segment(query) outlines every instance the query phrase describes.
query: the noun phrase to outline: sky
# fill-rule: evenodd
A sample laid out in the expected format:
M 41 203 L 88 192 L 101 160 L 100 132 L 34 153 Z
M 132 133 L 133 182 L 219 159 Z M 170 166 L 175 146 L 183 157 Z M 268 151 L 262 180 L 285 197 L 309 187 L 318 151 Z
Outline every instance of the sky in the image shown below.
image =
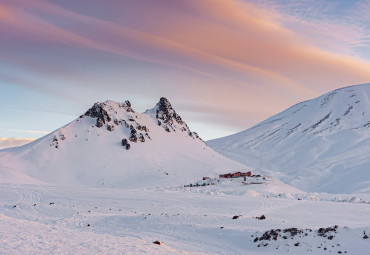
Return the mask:
M 0 148 L 16 146 L 38 138 L 72 121 L 97 102 L 112 100 L 120 102 L 130 100 L 135 111 L 141 112 L 153 107 L 162 96 L 167 97 L 192 130 L 198 132 L 205 141 L 244 130 L 273 115 L 301 101 L 310 99 L 337 88 L 370 82 L 370 0 L 208 0 L 0 0 Z

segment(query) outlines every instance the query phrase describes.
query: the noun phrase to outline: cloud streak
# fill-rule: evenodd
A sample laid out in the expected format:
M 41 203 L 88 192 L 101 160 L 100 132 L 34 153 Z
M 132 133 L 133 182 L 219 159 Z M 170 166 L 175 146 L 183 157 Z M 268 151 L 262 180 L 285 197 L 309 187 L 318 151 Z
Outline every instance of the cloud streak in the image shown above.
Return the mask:
M 35 0 L 31 1 L 5 0 L 0 3 L 0 32 L 3 36 L 0 41 L 5 47 L 1 50 L 6 57 L 5 64 L 15 68 L 15 73 L 33 72 L 34 76 L 55 78 L 74 84 L 64 86 L 65 90 L 47 84 L 43 79 L 27 81 L 28 77 L 15 77 L 2 73 L 0 78 L 19 86 L 24 86 L 67 97 L 71 87 L 92 88 L 103 93 L 108 89 L 129 93 L 133 92 L 147 96 L 156 93 L 159 88 L 181 104 L 184 110 L 193 111 L 193 105 L 200 105 L 209 119 L 221 121 L 222 116 L 236 116 L 233 125 L 248 126 L 296 102 L 342 86 L 370 82 L 370 63 L 350 54 L 342 54 L 328 49 L 333 39 L 343 42 L 347 40 L 342 33 L 332 32 L 337 28 L 359 28 L 355 25 L 347 26 L 332 22 L 315 34 L 321 24 L 302 19 L 299 23 L 296 15 L 288 15 L 273 1 L 265 1 L 263 5 L 233 0 L 133 1 L 123 0 L 99 1 L 84 1 L 92 8 L 80 8 L 73 0 L 58 1 Z M 138 78 L 132 78 L 130 84 L 118 84 L 124 78 L 104 76 L 110 67 L 113 58 L 124 68 L 136 69 L 133 73 L 146 73 L 155 66 L 158 71 L 156 83 L 164 84 L 149 86 L 145 91 L 131 85 L 138 84 Z M 296 28 L 286 26 L 286 19 L 309 32 L 308 36 L 297 32 Z M 363 30 L 349 29 L 359 43 Z M 294 8 L 307 8 L 307 1 L 297 1 Z M 75 52 L 84 56 L 96 56 L 91 59 L 75 58 Z M 72 62 L 77 62 L 76 67 L 70 68 Z M 325 39 L 328 43 L 316 43 Z M 60 59 L 57 65 L 52 59 Z M 63 57 L 59 52 L 66 52 Z M 29 58 L 22 58 L 26 54 Z
M 0 128 L 0 130 L 7 131 L 15 132 L 28 133 L 46 134 L 50 133 L 50 131 L 43 131 L 31 130 L 27 130 L 11 129 L 6 129 Z
M 306 44 L 288 30 L 269 20 L 261 20 L 249 13 L 247 8 L 254 8 L 254 6 L 232 1 L 217 0 L 215 1 L 201 1 L 201 10 L 197 16 L 184 15 L 177 9 L 179 13 L 175 21 L 172 16 L 157 17 L 158 12 L 163 6 L 157 3 L 150 5 L 150 12 L 132 6 L 137 12 L 138 18 L 154 16 L 162 19 L 159 23 L 171 24 L 174 28 L 178 27 L 178 33 L 162 27 L 150 32 L 145 32 L 148 28 L 142 27 L 141 31 L 111 22 L 81 15 L 43 1 L 33 1 L 30 12 L 9 8 L 5 9 L 9 14 L 5 20 L 15 29 L 32 38 L 37 36 L 42 39 L 111 53 L 163 65 L 167 65 L 206 75 L 217 76 L 219 69 L 224 70 L 224 77 L 240 74 L 240 82 L 248 81 L 245 76 L 254 75 L 248 79 L 255 83 L 268 83 L 274 82 L 299 90 L 301 82 L 298 76 L 293 82 L 287 69 L 297 69 L 296 63 L 300 62 L 301 68 L 306 72 L 322 73 L 337 68 L 345 70 L 345 75 L 351 75 L 362 78 L 369 78 L 368 74 L 363 73 L 369 64 L 354 58 L 332 54 Z M 49 20 L 41 17 L 47 12 L 63 19 L 70 19 L 75 26 L 68 27 L 55 25 Z M 182 2 L 181 7 L 195 12 L 198 6 L 192 1 Z M 127 1 L 120 1 L 120 9 L 124 9 Z M 163 1 L 169 5 L 177 5 L 170 1 Z M 38 16 L 33 13 L 42 12 Z M 317 64 L 316 70 L 311 70 Z
M 16 147 L 24 145 L 29 143 L 35 140 L 35 139 L 17 138 L 0 138 L 0 149 L 3 149 L 12 147 Z

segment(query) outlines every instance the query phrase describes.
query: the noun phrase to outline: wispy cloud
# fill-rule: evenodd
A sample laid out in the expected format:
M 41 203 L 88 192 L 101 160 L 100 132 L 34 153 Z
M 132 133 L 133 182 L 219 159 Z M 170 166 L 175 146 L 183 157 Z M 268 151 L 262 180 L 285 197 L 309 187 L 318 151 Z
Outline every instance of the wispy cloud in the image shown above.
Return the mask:
M 88 90 L 95 89 L 102 94 L 110 90 L 128 93 L 133 92 L 157 96 L 159 89 L 190 109 L 192 104 L 204 106 L 204 111 L 210 119 L 216 114 L 223 116 L 245 115 L 249 117 L 236 119 L 240 125 L 250 124 L 296 102 L 341 86 L 370 82 L 370 63 L 353 55 L 348 45 L 362 44 L 365 29 L 348 16 L 345 22 L 340 22 L 338 17 L 321 15 L 323 9 L 329 11 L 336 7 L 326 1 L 298 1 L 289 0 L 279 1 L 253 1 L 247 2 L 232 0 L 135 1 L 121 0 L 85 2 L 92 8 L 79 8 L 73 0 L 57 1 L 35 0 L 31 1 L 5 0 L 0 3 L 0 39 L 6 59 L 4 64 L 15 68 L 17 74 L 33 73 L 31 81 L 25 82 L 30 76 L 16 77 L 1 73 L 0 77 L 19 86 L 31 87 L 45 92 L 67 97 L 80 86 Z M 148 85 L 141 89 L 137 80 L 151 72 L 154 66 L 156 70 L 157 82 L 147 78 Z M 122 72 L 107 75 L 112 60 L 122 66 Z M 65 81 L 65 85 L 53 86 L 46 83 L 53 78 Z M 127 83 L 123 77 L 131 72 L 136 74 Z M 223 107 L 222 113 L 216 110 Z M 50 79 L 36 78 L 46 76 Z
M 175 20 L 173 15 L 160 17 L 156 16 L 158 23 L 168 23 L 174 28 L 170 31 L 165 27 L 155 27 L 151 32 L 147 32 L 148 28 L 142 27 L 140 31 L 135 28 L 78 14 L 43 1 L 35 1 L 29 6 L 25 3 L 26 10 L 6 6 L 6 12 L 10 13 L 4 20 L 11 27 L 32 39 L 37 36 L 40 40 L 47 40 L 69 45 L 94 49 L 153 63 L 170 66 L 209 76 L 226 78 L 230 81 L 235 80 L 257 84 L 268 84 L 274 82 L 292 89 L 301 90 L 303 81 L 289 69 L 305 68 L 305 72 L 323 73 L 335 69 L 342 69 L 347 76 L 359 77 L 361 81 L 370 76 L 362 73 L 370 65 L 353 58 L 336 55 L 306 44 L 290 31 L 270 20 L 264 20 L 254 16 L 256 10 L 250 14 L 249 9 L 256 9 L 254 6 L 233 1 L 201 1 L 202 12 L 192 16 L 177 9 L 176 3 L 169 1 L 165 3 L 170 5 L 178 15 Z M 146 17 L 150 19 L 159 12 L 165 5 L 156 3 L 148 5 L 154 9 L 142 10 L 131 3 L 131 7 L 139 11 L 136 15 L 140 18 Z M 46 12 L 61 19 L 68 19 L 74 26 L 59 26 L 43 16 Z M 185 10 L 198 7 L 191 0 L 180 4 Z M 127 2 L 122 0 L 120 6 L 124 10 Z M 299 60 L 300 66 L 295 65 Z
M 299 0 L 246 0 L 271 12 L 278 13 L 277 20 L 283 25 L 288 27 L 298 34 L 306 38 L 309 42 L 322 47 L 328 51 L 361 57 L 356 50 L 356 47 L 367 46 L 366 44 L 363 44 L 363 40 L 370 32 L 369 18 L 370 4 L 370 0 L 342 1 L 316 0 L 315 1 Z
M 8 129 L 0 128 L 0 130 L 7 131 L 15 132 L 26 133 L 44 134 L 47 134 L 51 132 L 49 131 L 42 131 L 32 130 L 28 130 L 12 129 Z
M 0 149 L 3 149 L 12 147 L 16 147 L 24 145 L 31 142 L 35 140 L 35 139 L 17 138 L 0 138 Z

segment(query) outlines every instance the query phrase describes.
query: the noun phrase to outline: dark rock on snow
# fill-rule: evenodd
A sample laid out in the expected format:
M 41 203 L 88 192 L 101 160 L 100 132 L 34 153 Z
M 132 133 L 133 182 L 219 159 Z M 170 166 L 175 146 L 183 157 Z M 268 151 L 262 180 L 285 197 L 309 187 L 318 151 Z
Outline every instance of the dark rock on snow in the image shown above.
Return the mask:
M 145 138 L 144 138 L 143 134 L 140 133 L 139 136 L 139 138 L 138 138 L 140 142 L 145 142 Z
M 256 217 L 256 219 L 261 220 L 265 220 L 267 218 L 263 215 L 259 217 Z
M 88 116 L 92 118 L 97 118 L 96 125 L 96 126 L 100 128 L 101 127 L 107 122 L 111 122 L 111 118 L 106 110 L 103 109 L 103 107 L 104 103 L 95 103 L 92 108 L 89 109 L 84 115 L 84 116 Z
M 121 142 L 122 146 L 126 148 L 126 150 L 129 150 L 130 149 L 130 145 L 127 140 L 128 139 L 122 139 L 122 144 Z
M 130 132 L 131 134 L 129 140 L 136 143 L 138 139 L 137 134 L 137 132 L 135 128 L 131 125 L 130 126 Z
M 122 105 L 123 108 L 128 112 L 133 112 L 133 110 L 132 110 L 130 101 L 126 100 Z

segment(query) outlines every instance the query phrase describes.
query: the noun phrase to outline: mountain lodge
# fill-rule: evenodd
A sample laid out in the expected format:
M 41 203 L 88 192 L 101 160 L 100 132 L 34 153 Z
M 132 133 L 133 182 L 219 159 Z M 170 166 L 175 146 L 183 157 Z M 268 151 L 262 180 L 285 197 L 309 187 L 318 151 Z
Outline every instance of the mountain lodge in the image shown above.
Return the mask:
M 251 176 L 251 172 L 249 171 L 247 172 L 237 172 L 233 173 L 221 174 L 220 173 L 219 178 L 232 178 L 245 177 L 245 176 L 249 177 Z

